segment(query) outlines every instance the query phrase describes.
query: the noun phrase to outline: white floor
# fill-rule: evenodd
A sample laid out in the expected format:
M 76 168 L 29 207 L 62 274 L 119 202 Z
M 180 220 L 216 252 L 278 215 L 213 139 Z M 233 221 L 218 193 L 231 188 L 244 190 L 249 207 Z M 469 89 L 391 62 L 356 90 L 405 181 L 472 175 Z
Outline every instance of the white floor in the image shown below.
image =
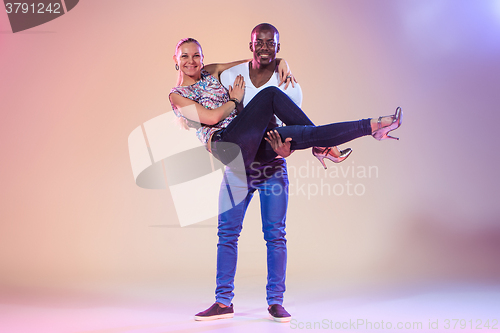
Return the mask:
M 500 332 L 500 286 L 470 285 L 435 286 L 389 289 L 367 292 L 349 292 L 337 297 L 318 294 L 303 297 L 292 294 L 285 306 L 294 318 L 290 323 L 275 323 L 268 318 L 264 300 L 249 294 L 237 300 L 234 318 L 205 322 L 194 322 L 193 314 L 212 304 L 193 301 L 194 297 L 180 297 L 180 291 L 159 291 L 152 296 L 145 293 L 140 297 L 102 297 L 60 296 L 53 297 L 29 295 L 4 297 L 0 304 L 0 333 L 111 333 L 212 332 L 256 332 L 331 331 L 354 332 L 384 332 L 388 331 L 425 332 Z

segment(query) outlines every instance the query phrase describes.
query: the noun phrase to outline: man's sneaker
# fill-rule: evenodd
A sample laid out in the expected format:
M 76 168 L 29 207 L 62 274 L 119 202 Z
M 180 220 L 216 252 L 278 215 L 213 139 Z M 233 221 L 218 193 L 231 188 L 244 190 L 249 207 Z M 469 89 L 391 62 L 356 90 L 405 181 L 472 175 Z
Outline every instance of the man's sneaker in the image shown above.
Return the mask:
M 197 321 L 206 321 L 219 319 L 232 318 L 234 315 L 233 304 L 227 307 L 221 307 L 218 303 L 214 303 L 211 307 L 204 311 L 197 313 L 194 318 Z
M 291 315 L 286 311 L 282 305 L 278 304 L 274 304 L 269 308 L 268 309 L 269 313 L 274 320 L 278 322 L 289 322 L 291 319 Z

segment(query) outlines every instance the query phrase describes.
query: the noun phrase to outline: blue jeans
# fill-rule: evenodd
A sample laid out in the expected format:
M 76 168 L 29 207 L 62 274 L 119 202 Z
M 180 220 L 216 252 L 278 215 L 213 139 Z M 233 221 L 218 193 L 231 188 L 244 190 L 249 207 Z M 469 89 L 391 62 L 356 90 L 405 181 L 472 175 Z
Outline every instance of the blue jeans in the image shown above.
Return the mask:
M 218 222 L 217 268 L 216 283 L 216 301 L 229 306 L 233 298 L 234 280 L 237 263 L 237 244 L 246 210 L 255 191 L 258 190 L 261 204 L 262 228 L 267 248 L 267 284 L 266 288 L 268 304 L 282 304 L 285 287 L 285 279 L 287 255 L 285 233 L 285 224 L 288 199 L 288 179 L 285 159 L 276 159 L 266 164 L 255 163 L 243 174 L 239 171 L 226 168 L 219 198 L 220 212 Z M 247 193 L 243 200 L 235 205 L 232 209 L 226 210 L 228 202 L 237 196 L 242 197 L 236 191 Z
M 324 147 L 335 146 L 345 143 L 359 137 L 371 134 L 370 119 L 315 126 L 299 107 L 285 94 L 277 87 L 268 87 L 258 93 L 226 128 L 214 134 L 212 145 L 212 153 L 225 164 L 241 151 L 246 170 L 254 161 L 269 162 L 277 156 L 267 142 L 262 140 L 268 129 L 268 125 L 275 115 L 284 122 L 287 126 L 276 128 L 282 139 L 292 137 L 291 150 L 304 149 L 316 146 Z M 227 142 L 235 144 L 233 148 L 228 148 Z
M 288 126 L 275 128 L 282 138 L 292 137 L 291 149 L 303 149 L 315 146 L 336 146 L 362 136 L 371 134 L 370 119 L 319 126 L 315 126 L 296 104 L 285 94 L 275 87 L 270 87 L 260 91 L 226 128 L 216 133 L 212 139 L 212 154 L 227 165 L 241 152 L 244 162 L 245 170 L 237 170 L 226 167 L 225 176 L 219 196 L 219 211 L 217 256 L 216 301 L 229 306 L 234 295 L 234 281 L 237 259 L 237 244 L 246 210 L 255 190 L 259 191 L 261 203 L 261 211 L 264 236 L 267 247 L 268 282 L 266 287 L 268 304 L 282 304 L 285 289 L 286 255 L 285 223 L 288 198 L 288 178 L 284 159 L 275 159 L 277 155 L 263 138 L 274 116 L 278 116 Z

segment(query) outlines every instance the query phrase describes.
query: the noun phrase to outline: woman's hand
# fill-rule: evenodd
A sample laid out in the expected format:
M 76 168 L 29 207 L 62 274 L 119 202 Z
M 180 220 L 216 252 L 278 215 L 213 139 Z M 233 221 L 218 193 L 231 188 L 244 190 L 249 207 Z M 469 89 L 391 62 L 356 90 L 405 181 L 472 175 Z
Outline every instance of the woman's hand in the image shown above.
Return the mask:
M 242 75 L 238 75 L 235 80 L 233 86 L 229 85 L 229 94 L 230 98 L 235 98 L 239 101 L 241 102 L 243 100 L 245 85 L 244 79 Z
M 277 70 L 280 77 L 280 82 L 278 85 L 278 87 L 282 85 L 282 84 L 286 82 L 285 88 L 284 89 L 286 90 L 291 82 L 293 88 L 294 86 L 297 81 L 291 72 L 291 71 L 287 63 L 284 59 L 279 59 L 278 69 Z
M 290 156 L 293 151 L 290 150 L 290 145 L 291 145 L 290 141 L 292 141 L 292 138 L 286 138 L 284 143 L 283 143 L 279 134 L 276 130 L 272 130 L 267 133 L 268 136 L 264 138 L 271 146 L 274 151 L 279 155 L 284 158 Z

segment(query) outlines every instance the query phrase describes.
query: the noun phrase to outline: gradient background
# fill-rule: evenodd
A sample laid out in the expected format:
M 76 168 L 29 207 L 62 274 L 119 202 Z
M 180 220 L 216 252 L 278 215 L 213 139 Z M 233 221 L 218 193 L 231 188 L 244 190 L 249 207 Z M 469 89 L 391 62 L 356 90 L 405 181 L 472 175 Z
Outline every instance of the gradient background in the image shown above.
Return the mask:
M 23 294 L 92 293 L 104 297 L 137 291 L 169 297 L 169 301 L 181 303 L 191 299 L 206 305 L 212 299 L 215 282 L 216 218 L 188 228 L 180 228 L 169 190 L 145 190 L 134 184 L 126 141 L 131 131 L 149 119 L 171 110 L 167 96 L 177 77 L 172 57 L 177 40 L 189 36 L 201 41 L 206 63 L 224 62 L 252 57 L 248 47 L 252 27 L 264 21 L 274 24 L 281 32 L 281 56 L 287 60 L 302 87 L 304 96 L 303 108 L 316 124 L 392 114 L 398 105 L 404 109 L 403 127 L 393 133 L 402 140 L 379 142 L 367 137 L 342 146 L 355 150 L 346 162 L 327 169 L 378 166 L 378 177 L 323 179 L 331 183 L 363 183 L 367 192 L 361 196 L 305 195 L 291 192 L 287 224 L 289 256 L 286 301 L 302 302 L 313 296 L 326 299 L 347 291 L 410 290 L 445 284 L 495 287 L 500 282 L 499 161 L 497 128 L 500 118 L 500 1 L 361 0 L 313 1 L 192 1 L 186 2 L 109 0 L 105 1 L 81 1 L 71 12 L 47 24 L 12 35 L 6 13 L 0 13 L 0 150 L 2 158 L 0 214 L 0 289 L 7 301 Z M 236 300 L 254 297 L 265 300 L 266 251 L 261 229 L 258 197 L 250 205 L 240 240 Z M 290 168 L 320 166 L 308 151 L 295 153 L 288 160 Z M 294 176 L 289 181 L 319 184 L 320 178 Z

